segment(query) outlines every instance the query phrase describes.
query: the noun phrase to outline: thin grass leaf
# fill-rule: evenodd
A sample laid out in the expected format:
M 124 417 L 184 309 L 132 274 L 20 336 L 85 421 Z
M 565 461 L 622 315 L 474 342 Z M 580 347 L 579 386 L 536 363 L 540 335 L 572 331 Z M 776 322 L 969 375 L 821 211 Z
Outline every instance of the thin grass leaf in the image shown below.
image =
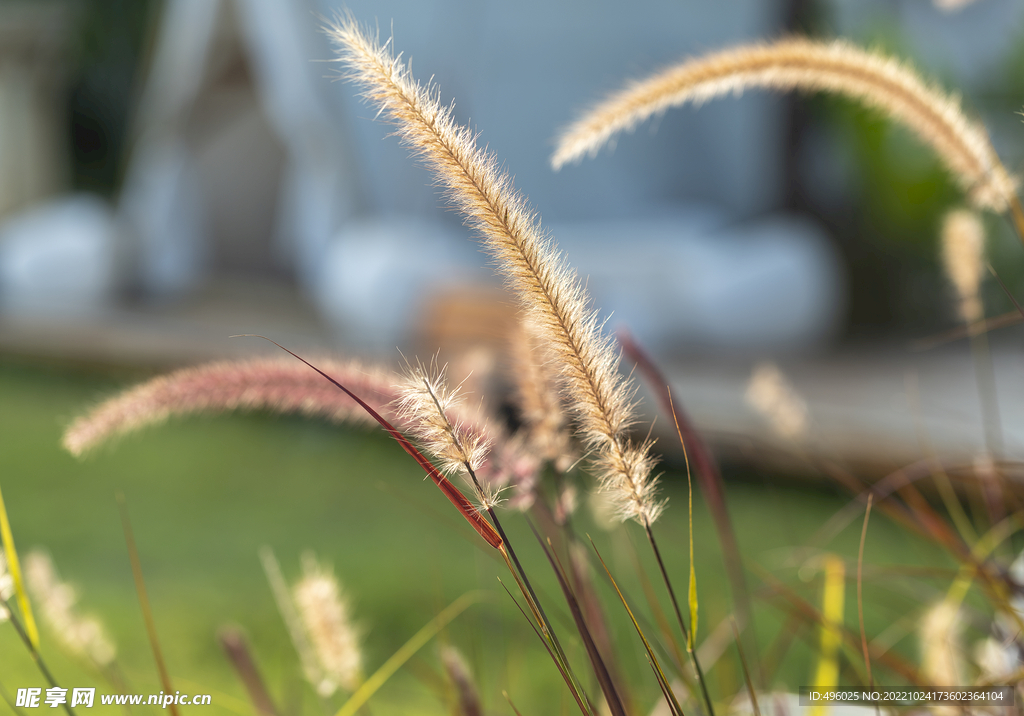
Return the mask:
M 698 627 L 698 603 L 694 557 L 693 516 L 693 495 L 689 456 L 682 434 L 674 406 L 670 388 L 666 386 L 670 406 L 678 436 L 683 450 L 687 473 L 688 487 L 688 527 L 689 549 L 689 576 L 688 603 L 690 615 L 690 629 L 688 641 L 688 650 L 692 653 L 695 647 L 696 634 Z
M 824 567 L 825 575 L 822 602 L 822 620 L 818 663 L 813 682 L 815 688 L 823 690 L 833 690 L 838 684 L 839 668 L 838 659 L 842 638 L 841 632 L 842 628 L 845 590 L 845 564 L 841 558 L 835 555 L 829 555 L 825 558 Z M 812 716 L 823 716 L 827 709 L 826 705 L 816 704 L 812 710 Z
M 825 617 L 814 605 L 808 602 L 764 568 L 755 563 L 751 566 L 771 590 L 784 598 L 788 613 L 810 623 L 821 626 L 826 623 Z M 873 644 L 868 646 L 873 652 L 875 660 L 883 664 L 909 683 L 918 687 L 927 687 L 928 683 L 914 666 L 889 650 L 876 649 Z M 842 627 L 840 631 L 849 648 L 856 653 L 860 646 L 859 634 L 856 634 Z
M 1024 309 L 995 270 L 991 263 L 987 263 L 986 265 L 989 271 L 997 281 L 1004 292 L 1013 304 L 1016 310 L 1023 319 L 1024 317 Z
M 0 602 L 7 611 L 9 620 L 16 632 L 18 636 L 25 645 L 41 673 L 51 687 L 59 688 L 58 684 L 37 650 L 32 644 L 24 628 L 11 609 L 7 601 Z M 66 702 L 62 705 L 69 716 L 75 716 L 74 712 L 68 703 Z
M 994 526 L 984 535 L 977 542 L 972 549 L 972 555 L 977 562 L 983 562 L 998 546 L 1006 541 L 1014 534 L 1024 528 L 1024 513 L 1019 512 L 1006 518 Z M 947 592 L 946 601 L 954 607 L 959 607 L 966 596 L 977 570 L 965 563 L 961 565 L 958 576 Z
M 36 651 L 39 647 L 39 633 L 24 584 L 19 561 L 2 493 L 0 491 L 0 536 L 9 571 L 13 579 L 19 608 L 24 622 L 25 633 Z
M 278 609 L 300 661 L 306 680 L 313 684 L 319 683 L 323 677 L 322 669 L 316 658 L 312 645 L 309 641 L 277 559 L 269 545 L 259 550 L 259 556 Z
M 477 511 L 459 490 L 389 422 L 363 400 L 329 375 L 285 347 L 264 336 L 253 334 L 243 334 L 236 337 L 257 337 L 269 341 L 308 366 L 345 393 L 378 422 L 427 473 L 438 487 L 488 544 L 497 549 L 502 546 L 502 539 L 492 526 Z
M 674 693 L 649 642 L 643 632 L 629 605 L 592 539 L 590 539 L 591 544 L 628 615 L 643 644 L 653 671 L 661 686 L 669 707 L 675 713 L 682 714 L 682 710 Z
M 123 494 L 119 492 L 116 496 L 127 546 L 136 589 L 148 636 L 164 691 L 168 694 L 175 692 L 163 658 L 155 623 L 147 593 L 135 540 L 127 509 L 126 501 Z M 171 702 L 170 709 L 172 716 L 179 716 L 177 705 Z
M 593 710 L 583 703 L 590 704 L 589 698 L 582 694 L 578 686 L 570 676 L 546 639 L 509 590 L 499 578 L 499 582 L 503 588 L 526 619 L 531 628 L 540 640 L 555 664 L 582 712 L 587 716 L 592 716 Z
M 530 522 L 530 527 L 549 561 L 555 574 L 581 637 L 609 709 L 614 716 L 625 716 L 625 709 L 602 657 L 594 641 L 575 594 L 569 585 L 563 567 L 555 555 L 550 550 L 550 541 L 546 545 L 534 526 Z
M 462 595 L 431 620 L 403 645 L 371 676 L 361 686 L 337 712 L 335 716 L 352 716 L 418 651 L 446 626 L 470 606 L 482 600 L 485 595 L 483 591 L 472 591 Z
M 502 694 L 505 698 L 509 705 L 517 716 L 522 716 L 521 712 L 517 708 L 512 701 L 506 690 L 502 690 Z
M 24 712 L 19 708 L 16 705 L 15 701 L 10 696 L 8 692 L 1 682 L 0 685 L 0 698 L 2 698 L 12 712 L 17 716 L 24 716 Z
M 654 554 L 664 583 L 667 589 L 677 620 L 678 625 L 684 638 L 689 643 L 688 629 L 685 624 L 673 586 L 651 527 L 649 523 L 644 525 L 646 536 Z M 688 651 L 709 716 L 715 716 L 715 710 L 707 686 L 707 682 L 700 663 L 697 650 Z
M 684 669 L 685 657 L 683 651 L 678 644 L 678 640 L 673 637 L 671 625 L 654 591 L 653 585 L 647 574 L 640 563 L 639 556 L 634 544 L 631 540 L 629 544 L 632 549 L 633 563 L 647 603 L 664 640 L 669 646 L 668 653 L 674 661 L 679 674 L 686 680 L 689 676 Z M 693 686 L 689 682 L 687 686 Z
M 754 626 L 754 618 L 743 568 L 743 561 L 729 513 L 722 476 L 713 454 L 681 405 L 674 402 L 667 378 L 655 362 L 627 331 L 618 331 L 617 339 L 624 352 L 637 366 L 656 395 L 663 409 L 671 415 L 688 455 L 692 453 L 694 465 L 699 483 L 714 520 L 718 537 L 723 553 L 735 609 L 741 624 Z M 752 638 L 747 645 L 754 657 L 755 680 L 759 680 L 761 668 L 757 655 L 756 644 Z
M 734 638 L 742 669 L 745 683 L 755 716 L 761 716 L 760 710 L 754 686 L 751 680 L 746 658 L 742 646 L 739 630 L 734 619 L 730 619 L 731 626 L 734 634 Z
M 864 620 L 862 587 L 863 583 L 863 560 L 867 529 L 874 496 L 869 494 L 860 540 L 858 552 L 857 573 L 857 593 L 858 615 L 863 655 L 868 678 L 868 688 L 873 688 L 873 679 Z

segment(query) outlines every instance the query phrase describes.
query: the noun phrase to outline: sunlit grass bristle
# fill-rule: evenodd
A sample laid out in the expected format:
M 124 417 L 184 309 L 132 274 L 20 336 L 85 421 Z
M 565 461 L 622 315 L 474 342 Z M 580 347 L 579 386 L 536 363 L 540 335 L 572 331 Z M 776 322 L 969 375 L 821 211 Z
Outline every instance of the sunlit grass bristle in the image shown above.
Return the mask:
M 561 367 L 560 379 L 582 436 L 593 451 L 595 471 L 608 491 L 618 496 L 621 518 L 650 524 L 661 512 L 648 444 L 634 444 L 626 432 L 634 419 L 632 383 L 618 373 L 618 357 L 608 337 L 601 332 L 602 321 L 590 306 L 582 283 L 540 226 L 536 215 L 492 154 L 478 145 L 475 132 L 454 122 L 451 107 L 439 103 L 436 88 L 420 86 L 412 77 L 408 66 L 360 28 L 352 18 L 343 18 L 328 29 L 347 68 L 349 78 L 363 88 L 364 95 L 394 125 L 401 140 L 429 168 L 489 252 Z
M 470 489 L 476 492 L 482 512 L 495 507 L 499 501 L 499 488 L 489 481 L 477 479 L 489 450 L 491 439 L 489 430 L 471 429 L 453 412 L 461 400 L 459 385 L 452 389 L 448 386 L 444 369 L 429 369 L 421 365 L 409 368 L 399 390 L 399 397 L 396 402 L 397 413 L 409 433 L 415 437 L 424 450 L 435 458 L 446 475 L 459 474 L 465 478 Z M 484 420 L 477 420 L 477 427 L 485 424 Z
M 964 114 L 958 98 L 928 84 L 904 63 L 878 53 L 867 51 L 843 40 L 819 41 L 795 37 L 764 43 L 735 47 L 679 63 L 640 81 L 632 83 L 593 108 L 561 133 L 551 161 L 555 169 L 589 154 L 593 155 L 617 133 L 631 129 L 651 116 L 686 103 L 698 104 L 732 93 L 757 88 L 830 92 L 848 97 L 876 109 L 907 128 L 933 150 L 978 208 L 1002 211 L 1016 201 L 1016 182 L 997 157 L 984 126 Z
M 576 456 L 572 450 L 567 416 L 557 386 L 553 359 L 538 336 L 536 327 L 528 320 L 520 320 L 509 340 L 510 373 L 514 384 L 520 417 L 524 424 L 531 450 L 544 460 L 552 463 L 559 472 L 565 472 L 576 460 Z
M 761 713 L 755 688 L 750 673 L 746 657 L 744 653 L 739 630 L 734 619 L 730 619 L 730 623 L 734 637 L 734 641 L 738 654 L 746 688 L 753 710 L 755 716 L 761 716 Z
M 222 361 L 176 371 L 135 386 L 104 402 L 72 423 L 63 435 L 63 445 L 72 454 L 79 456 L 118 436 L 160 423 L 173 416 L 245 410 L 266 410 L 279 413 L 292 413 L 323 418 L 334 421 L 373 422 L 371 418 L 348 396 L 339 392 L 294 361 L 283 359 L 256 359 L 241 361 Z M 365 400 L 381 409 L 395 398 L 392 374 L 382 368 L 327 359 L 317 362 L 333 375 L 337 375 Z
M 502 538 L 486 519 L 482 517 L 469 501 L 404 435 L 363 399 L 330 375 L 295 353 L 265 336 L 246 336 L 262 338 L 272 343 L 315 372 L 350 398 L 397 441 L 406 453 L 412 457 L 471 525 L 492 547 L 499 548 L 502 544 Z

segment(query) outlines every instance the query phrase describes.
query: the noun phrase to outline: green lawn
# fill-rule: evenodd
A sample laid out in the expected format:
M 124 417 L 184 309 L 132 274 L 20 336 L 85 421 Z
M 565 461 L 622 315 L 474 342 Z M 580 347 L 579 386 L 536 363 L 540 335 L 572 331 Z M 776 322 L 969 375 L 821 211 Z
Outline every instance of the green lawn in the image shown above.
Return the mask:
M 119 646 L 119 662 L 136 692 L 160 691 L 139 610 L 114 496 L 118 490 L 126 495 L 166 660 L 179 690 L 212 692 L 215 712 L 251 713 L 243 690 L 218 648 L 214 635 L 221 625 L 238 624 L 247 632 L 270 689 L 281 702 L 303 700 L 305 713 L 322 713 L 311 691 L 301 684 L 297 662 L 256 556 L 262 544 L 273 547 L 289 578 L 297 577 L 300 554 L 309 549 L 333 565 L 365 630 L 365 661 L 371 672 L 445 605 L 469 590 L 485 589 L 490 597 L 458 618 L 442 636 L 461 648 L 478 674 L 486 708 L 497 713 L 511 713 L 500 692 L 506 689 L 524 714 L 572 713 L 573 707 L 553 665 L 496 580 L 511 584 L 506 569 L 399 448 L 379 431 L 341 429 L 318 422 L 261 415 L 210 416 L 178 421 L 140 434 L 78 462 L 57 445 L 63 426 L 81 410 L 140 377 L 0 360 L 0 480 L 20 553 L 42 546 L 49 550 L 64 578 L 79 586 L 82 610 L 100 617 Z M 746 482 L 729 483 L 730 507 L 746 559 L 780 575 L 813 602 L 819 600 L 819 574 L 810 568 L 800 573 L 786 562 L 847 499 L 831 492 Z M 450 714 L 434 643 L 429 645 L 378 693 L 370 705 L 373 714 Z M 729 600 L 713 525 L 698 495 L 694 512 L 703 637 L 729 612 Z M 888 575 L 866 585 L 868 628 L 875 635 L 915 612 L 915 600 L 937 595 L 945 583 Z M 870 564 L 952 565 L 934 546 L 911 537 L 879 515 L 873 519 L 866 550 Z M 670 471 L 664 478 L 672 507 L 655 528 L 680 592 L 685 593 L 686 565 L 685 480 Z M 653 577 L 642 533 L 632 527 L 610 534 L 598 531 L 584 513 L 580 530 L 591 533 L 630 593 L 642 602 L 632 544 Z M 658 690 L 621 608 L 605 590 L 623 666 L 634 688 L 639 713 L 648 713 Z M 545 562 L 522 516 L 510 513 L 505 519 L 511 538 L 560 621 L 567 616 Z M 0 682 L 7 691 L 44 683 L 9 625 L 0 625 Z M 62 686 L 92 686 L 111 691 L 99 678 L 60 653 L 44 627 L 42 651 Z M 776 686 L 793 688 L 810 680 L 814 653 L 798 641 L 779 668 Z M 758 609 L 759 642 L 765 647 L 776 638 L 783 620 L 761 600 Z M 712 689 L 736 690 L 738 677 L 730 651 L 728 661 L 709 670 Z M 827 547 L 849 557 L 857 554 L 858 519 Z M 581 673 L 587 670 L 568 624 L 561 629 Z M 847 624 L 857 624 L 852 581 L 847 590 Z M 913 657 L 913 641 L 905 638 L 898 647 Z

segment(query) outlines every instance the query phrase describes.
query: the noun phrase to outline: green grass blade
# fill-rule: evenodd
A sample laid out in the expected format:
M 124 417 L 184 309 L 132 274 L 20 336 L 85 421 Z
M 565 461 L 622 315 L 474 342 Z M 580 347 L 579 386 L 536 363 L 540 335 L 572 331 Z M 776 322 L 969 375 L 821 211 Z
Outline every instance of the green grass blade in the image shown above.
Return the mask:
M 485 593 L 481 591 L 471 591 L 461 596 L 431 620 L 402 646 L 371 676 L 360 687 L 339 710 L 335 716 L 352 716 L 420 649 L 453 620 L 474 603 L 481 601 Z
M 669 708 L 674 712 L 683 713 L 676 697 L 649 642 L 643 632 L 638 622 L 605 562 L 591 539 L 591 544 L 630 618 L 637 632 L 641 639 L 653 670 L 665 695 Z
M 19 607 L 21 612 L 25 630 L 32 645 L 35 649 L 39 649 L 39 632 L 32 612 L 30 603 L 25 589 L 19 562 L 7 513 L 1 491 L 0 493 L 0 537 L 6 558 L 7 564 L 13 580 Z

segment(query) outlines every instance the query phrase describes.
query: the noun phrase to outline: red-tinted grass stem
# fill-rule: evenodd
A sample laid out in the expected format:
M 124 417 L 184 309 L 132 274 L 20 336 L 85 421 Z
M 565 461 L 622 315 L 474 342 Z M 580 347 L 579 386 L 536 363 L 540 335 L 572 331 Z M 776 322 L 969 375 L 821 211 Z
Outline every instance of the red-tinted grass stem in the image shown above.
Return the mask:
M 350 397 L 384 428 L 421 467 L 450 501 L 489 545 L 496 549 L 502 546 L 503 540 L 494 528 L 474 507 L 455 485 L 450 481 L 389 422 L 359 397 L 333 378 L 295 353 L 267 337 L 255 334 L 242 334 L 234 337 L 257 337 L 269 341 L 305 364 L 318 373 Z

